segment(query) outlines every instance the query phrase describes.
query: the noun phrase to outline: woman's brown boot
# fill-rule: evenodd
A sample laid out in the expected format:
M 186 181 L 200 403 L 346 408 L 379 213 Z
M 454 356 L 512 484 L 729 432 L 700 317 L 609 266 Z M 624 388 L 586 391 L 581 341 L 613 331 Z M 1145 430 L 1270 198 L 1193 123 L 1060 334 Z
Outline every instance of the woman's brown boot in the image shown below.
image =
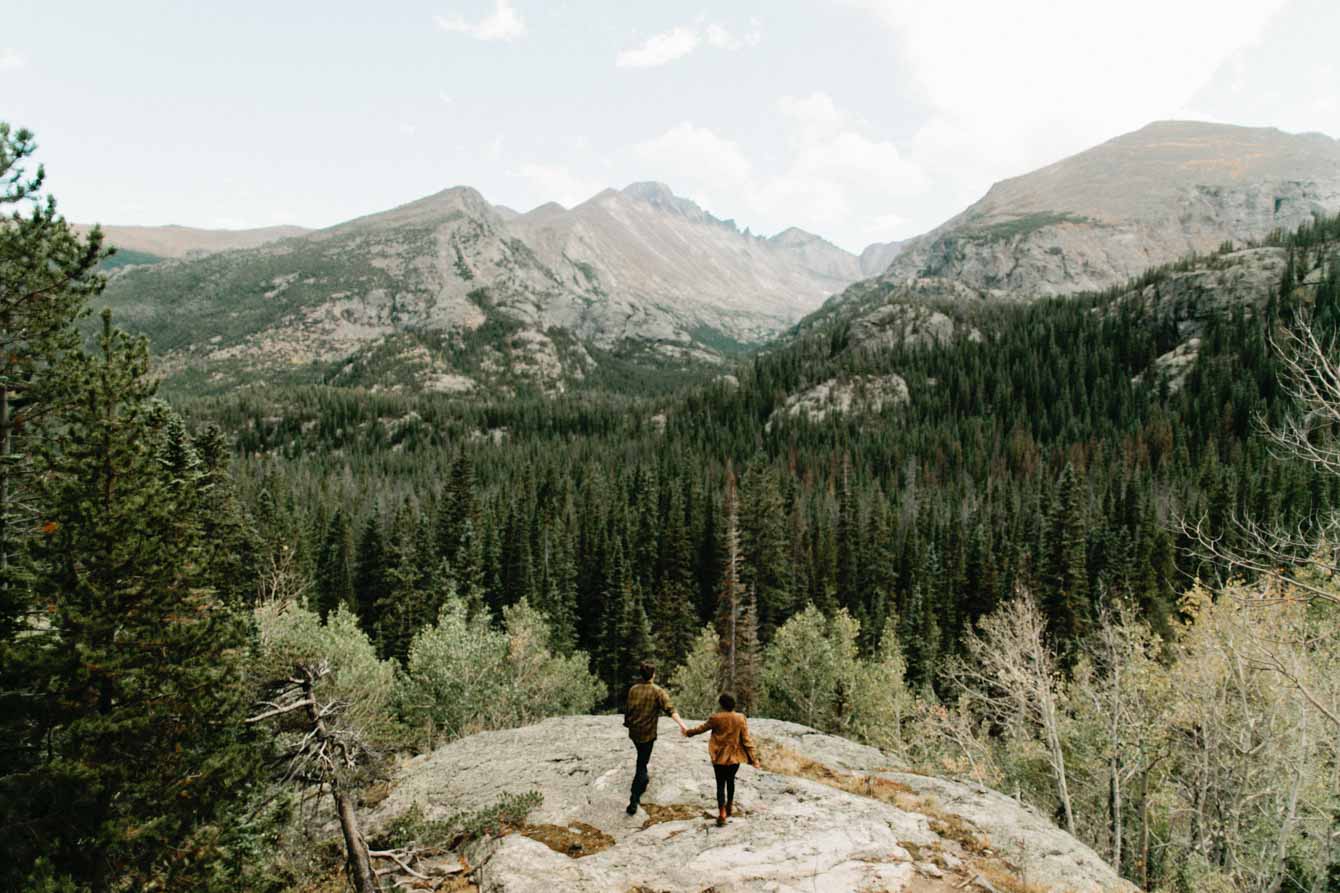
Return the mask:
M 733 817 L 733 801 L 728 801 L 725 808 L 725 814 L 727 818 Z
M 716 825 L 723 828 L 726 824 L 727 814 L 726 808 L 723 806 L 719 808 L 719 813 L 716 821 Z

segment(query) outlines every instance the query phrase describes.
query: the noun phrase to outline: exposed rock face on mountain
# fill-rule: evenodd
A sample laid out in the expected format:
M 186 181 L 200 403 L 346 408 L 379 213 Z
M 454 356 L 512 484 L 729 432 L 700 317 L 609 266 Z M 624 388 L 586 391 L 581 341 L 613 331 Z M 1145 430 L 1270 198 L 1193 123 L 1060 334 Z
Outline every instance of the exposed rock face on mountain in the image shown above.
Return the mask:
M 944 297 L 1028 298 L 1101 289 L 1122 283 L 1146 269 L 1190 253 L 1216 250 L 1223 242 L 1260 239 L 1276 228 L 1290 230 L 1320 214 L 1340 211 L 1340 142 L 1319 134 L 1289 134 L 1273 129 L 1174 121 L 1155 123 L 1034 172 L 995 184 L 982 199 L 938 228 L 905 244 L 881 279 L 901 285 L 913 284 Z
M 338 384 L 466 390 L 481 385 L 510 387 L 525 383 L 553 392 L 583 381 L 607 360 L 647 368 L 713 366 L 733 346 L 762 342 L 862 275 L 859 259 L 813 235 L 792 228 L 770 239 L 751 236 L 655 183 L 640 183 L 621 191 L 607 190 L 571 210 L 550 203 L 523 215 L 491 205 L 474 189 L 457 187 L 400 207 L 296 238 L 197 259 L 128 269 L 114 277 L 105 296 L 122 321 L 149 333 L 173 370 L 222 386 L 244 376 L 321 378 Z
M 878 276 L 886 271 L 909 242 L 906 240 L 883 243 L 875 243 L 868 246 L 860 253 L 859 260 L 862 275 L 869 277 Z
M 789 396 L 782 407 L 774 411 L 766 426 L 769 431 L 779 418 L 803 419 L 813 423 L 820 422 L 831 415 L 875 414 L 887 407 L 908 403 L 910 394 L 906 381 L 899 375 L 891 374 L 882 376 L 859 376 L 843 379 L 831 379 Z
M 252 248 L 281 239 L 303 235 L 311 230 L 296 226 L 278 226 L 241 230 L 203 229 L 174 225 L 160 226 L 103 226 L 105 243 L 124 251 L 147 255 L 155 259 L 182 258 L 232 250 Z M 90 225 L 78 224 L 74 227 L 81 235 L 92 229 Z
M 583 334 L 614 340 L 630 332 L 646 337 L 685 341 L 696 327 L 712 328 L 742 343 L 763 340 L 819 305 L 825 298 L 861 277 L 858 259 L 816 236 L 793 227 L 768 240 L 739 232 L 733 221 L 721 221 L 659 183 L 636 183 L 621 191 L 606 190 L 569 211 L 550 203 L 515 219 L 509 227 L 564 282 L 580 289 L 597 289 L 630 308 L 592 326 Z M 648 318 L 638 320 L 632 309 Z
M 956 321 L 944 313 L 927 306 L 911 303 L 883 305 L 868 313 L 855 319 L 848 330 L 847 349 L 878 349 L 900 345 L 941 345 L 961 336 L 973 341 L 982 341 L 982 335 L 976 328 Z
M 482 734 L 459 740 L 404 765 L 389 796 L 368 822 L 374 828 L 418 806 L 429 820 L 509 794 L 539 791 L 545 799 L 520 832 L 484 842 L 469 854 L 475 881 L 485 893 L 605 893 L 609 891 L 858 891 L 1073 891 L 1133 891 L 1094 852 L 1015 800 L 985 788 L 896 771 L 882 752 L 789 723 L 764 720 L 750 721 L 762 753 L 763 771 L 742 767 L 737 785 L 736 815 L 724 829 L 713 826 L 714 785 L 703 739 L 682 739 L 669 720 L 663 720 L 651 764 L 651 783 L 637 816 L 624 814 L 634 755 L 618 716 L 556 718 L 523 729 Z
M 1156 324 L 1175 325 L 1179 341 L 1176 347 L 1157 359 L 1151 368 L 1142 374 L 1166 379 L 1170 390 L 1179 390 L 1192 368 L 1199 352 L 1207 321 L 1212 317 L 1226 315 L 1236 308 L 1249 315 L 1262 312 L 1271 298 L 1277 294 L 1288 262 L 1288 252 L 1284 248 L 1269 246 L 1221 253 L 1203 258 L 1183 269 L 1171 270 L 1120 296 L 1111 305 L 1112 310 L 1133 305 L 1145 311 Z M 1338 246 L 1331 244 L 1316 252 L 1295 271 L 1296 281 L 1291 297 L 1305 304 L 1312 301 L 1325 275 L 1328 258 L 1335 257 Z

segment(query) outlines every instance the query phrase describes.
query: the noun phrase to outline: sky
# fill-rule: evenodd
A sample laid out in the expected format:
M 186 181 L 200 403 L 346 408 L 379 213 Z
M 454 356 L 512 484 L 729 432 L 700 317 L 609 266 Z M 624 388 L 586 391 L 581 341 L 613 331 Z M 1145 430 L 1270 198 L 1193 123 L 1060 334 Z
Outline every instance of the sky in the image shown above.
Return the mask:
M 81 222 L 238 228 L 288 223 L 320 228 L 458 185 L 474 186 L 490 201 L 523 211 L 551 200 L 571 207 L 607 187 L 654 179 L 760 235 L 797 225 L 851 250 L 928 231 L 981 196 L 993 182 L 1031 170 L 1162 118 L 1190 118 L 1340 136 L 1340 3 L 1330 0 L 819 0 L 703 4 L 557 0 L 421 0 L 209 3 L 5 0 L 7 29 L 0 31 L 0 120 L 35 131 L 51 189 L 68 219 Z

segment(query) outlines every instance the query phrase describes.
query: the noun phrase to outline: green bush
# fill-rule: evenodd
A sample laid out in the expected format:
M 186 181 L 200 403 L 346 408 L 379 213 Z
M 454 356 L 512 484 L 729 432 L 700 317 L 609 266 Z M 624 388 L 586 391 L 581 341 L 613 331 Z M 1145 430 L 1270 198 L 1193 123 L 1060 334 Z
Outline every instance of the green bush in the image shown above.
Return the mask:
M 544 617 L 524 600 L 504 610 L 504 630 L 491 627 L 485 614 L 469 617 L 464 602 L 456 598 L 444 605 L 436 624 L 420 631 L 411 642 L 407 664 L 396 695 L 401 716 L 427 746 L 480 731 L 521 726 L 551 716 L 588 713 L 604 695 L 604 687 L 588 670 L 588 657 L 580 651 L 566 658 L 549 650 L 550 632 Z

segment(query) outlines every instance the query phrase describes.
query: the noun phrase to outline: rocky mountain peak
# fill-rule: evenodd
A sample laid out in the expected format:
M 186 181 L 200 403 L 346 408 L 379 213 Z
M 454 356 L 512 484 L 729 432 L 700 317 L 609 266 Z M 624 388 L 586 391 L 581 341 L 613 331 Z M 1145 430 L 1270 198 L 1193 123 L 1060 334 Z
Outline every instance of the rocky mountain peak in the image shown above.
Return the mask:
M 832 244 L 821 237 L 802 229 L 791 226 L 770 237 L 768 241 L 776 245 L 783 246 L 806 245 L 817 243 Z
M 707 212 L 691 200 L 676 195 L 666 184 L 654 181 L 644 181 L 631 184 L 619 192 L 621 196 L 650 206 L 660 211 L 679 216 L 697 222 L 729 223 L 730 228 L 734 229 L 733 221 L 722 221 Z
M 391 209 L 355 219 L 332 228 L 337 230 L 354 227 L 432 223 L 460 215 L 502 224 L 503 216 L 473 187 L 457 185 Z
M 657 206 L 669 209 L 673 209 L 680 203 L 688 201 L 675 195 L 668 185 L 657 181 L 640 181 L 628 185 L 621 190 L 623 195 Z
M 954 299 L 960 296 L 1026 298 L 1102 289 L 1123 283 L 1144 270 L 1190 253 L 1212 251 L 1224 242 L 1259 239 L 1276 229 L 1291 230 L 1319 215 L 1340 211 L 1340 142 L 1315 134 L 1289 134 L 1274 128 L 1245 127 L 1190 121 L 1158 121 L 1032 172 L 995 183 L 983 198 L 930 233 L 904 243 L 881 278 Z

